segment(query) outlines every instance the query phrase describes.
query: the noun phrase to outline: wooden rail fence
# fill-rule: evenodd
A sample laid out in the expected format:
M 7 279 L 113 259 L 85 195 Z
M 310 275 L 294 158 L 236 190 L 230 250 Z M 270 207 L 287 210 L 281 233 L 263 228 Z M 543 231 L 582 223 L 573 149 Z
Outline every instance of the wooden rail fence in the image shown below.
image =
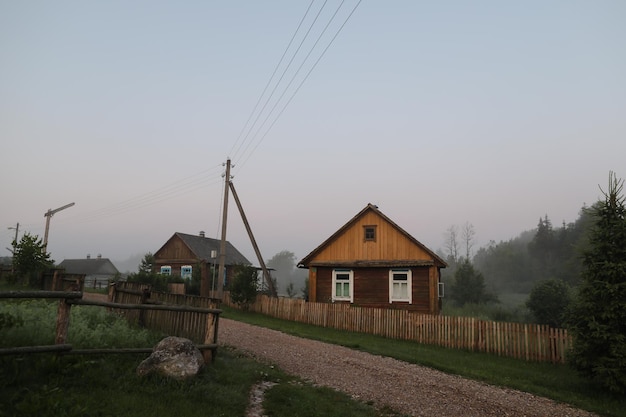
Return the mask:
M 414 313 L 406 310 L 358 307 L 345 304 L 311 303 L 300 299 L 276 298 L 260 295 L 254 304 L 250 305 L 250 310 L 277 318 L 341 330 L 365 333 L 395 339 L 415 341 L 419 343 L 492 354 L 531 361 L 546 361 L 556 363 L 564 363 L 572 342 L 571 338 L 565 329 L 558 329 L 543 325 L 499 322 L 482 320 L 466 317 L 438 316 Z M 232 307 L 236 307 L 225 297 L 224 304 Z
M 84 300 L 82 292 L 72 291 L 9 291 L 0 293 L 0 299 L 60 299 L 57 313 L 55 335 L 55 344 L 44 346 L 28 346 L 0 349 L 0 355 L 52 352 L 77 354 L 104 353 L 152 353 L 152 348 L 85 349 L 75 349 L 66 342 L 70 323 L 71 306 L 76 305 L 81 305 L 105 307 L 116 312 L 133 312 L 139 325 L 169 334 L 188 338 L 198 344 L 195 346 L 202 351 L 205 361 L 209 362 L 213 360 L 217 351 L 217 340 L 219 317 L 221 310 L 215 308 L 185 305 L 168 305 L 161 302 L 153 303 L 148 302 L 145 291 L 140 292 L 140 302 L 120 302 Z M 133 293 L 130 289 L 126 293 Z

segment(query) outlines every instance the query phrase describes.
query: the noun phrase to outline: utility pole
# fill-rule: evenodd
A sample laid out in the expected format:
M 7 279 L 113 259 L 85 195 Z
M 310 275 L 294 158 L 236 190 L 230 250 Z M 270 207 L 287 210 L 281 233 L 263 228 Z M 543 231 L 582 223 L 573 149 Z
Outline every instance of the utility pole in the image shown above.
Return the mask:
M 227 223 L 228 203 L 230 176 L 231 161 L 229 157 L 226 163 L 226 168 L 224 190 L 224 199 L 222 223 L 221 239 L 220 246 L 219 261 L 217 285 L 217 299 L 223 299 L 225 262 L 226 254 L 226 237 Z
M 15 251 L 17 243 L 18 236 L 19 230 L 19 222 L 18 222 L 15 227 L 8 227 L 9 230 L 14 229 L 15 229 L 15 237 L 12 245 L 13 249 L 11 251 L 13 258 L 15 255 Z M 14 274 L 15 270 L 14 269 L 14 262 L 12 262 L 11 265 L 11 274 Z
M 277 297 L 277 292 L 261 254 L 243 209 L 233 184 L 230 180 L 229 185 L 236 203 L 252 244 L 263 272 L 264 278 L 268 286 L 270 293 L 273 297 Z
M 16 227 L 8 227 L 9 231 L 10 230 L 14 229 L 15 231 L 15 235 L 14 242 L 18 243 L 17 242 L 19 230 L 19 221 L 16 225 Z M 15 246 L 14 244 L 13 246 Z
M 50 220 L 53 215 L 58 212 L 67 208 L 74 206 L 76 204 L 73 202 L 53 210 L 49 209 L 45 214 L 44 212 L 44 217 L 46 217 L 46 222 L 44 238 L 43 245 L 44 252 L 46 252 L 47 248 L 48 237 Z

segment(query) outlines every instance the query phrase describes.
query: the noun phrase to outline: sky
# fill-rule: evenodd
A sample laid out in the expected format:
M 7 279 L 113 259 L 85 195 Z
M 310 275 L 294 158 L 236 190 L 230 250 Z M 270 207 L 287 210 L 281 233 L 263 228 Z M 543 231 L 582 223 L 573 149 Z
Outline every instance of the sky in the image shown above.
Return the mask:
M 114 261 L 157 251 L 176 232 L 221 237 L 225 160 L 232 160 L 231 178 L 265 261 L 285 249 L 303 258 L 370 203 L 434 251 L 443 248 L 445 231 L 453 225 L 473 224 L 476 247 L 509 239 L 535 227 L 546 214 L 555 226 L 575 221 L 581 208 L 601 198 L 611 170 L 626 178 L 626 2 L 620 0 L 478 1 L 272 1 L 20 1 L 0 0 L 0 256 L 7 256 L 16 230 L 44 237 L 47 210 L 76 203 L 51 217 L 47 248 L 55 262 L 99 254 Z M 228 203 L 227 239 L 254 263 L 258 264 L 232 195 Z

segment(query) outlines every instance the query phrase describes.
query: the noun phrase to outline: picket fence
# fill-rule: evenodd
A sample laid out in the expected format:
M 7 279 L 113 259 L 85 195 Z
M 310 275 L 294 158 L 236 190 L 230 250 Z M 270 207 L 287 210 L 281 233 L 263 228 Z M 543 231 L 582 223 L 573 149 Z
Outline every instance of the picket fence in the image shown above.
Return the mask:
M 316 303 L 307 302 L 301 299 L 277 298 L 260 295 L 248 310 L 287 320 L 352 332 L 366 333 L 393 339 L 414 341 L 420 343 L 450 348 L 480 352 L 530 361 L 564 363 L 572 341 L 566 330 L 542 325 L 488 321 L 467 317 L 439 316 L 415 313 L 405 310 L 361 307 L 344 304 Z M 235 307 L 226 296 L 223 304 Z

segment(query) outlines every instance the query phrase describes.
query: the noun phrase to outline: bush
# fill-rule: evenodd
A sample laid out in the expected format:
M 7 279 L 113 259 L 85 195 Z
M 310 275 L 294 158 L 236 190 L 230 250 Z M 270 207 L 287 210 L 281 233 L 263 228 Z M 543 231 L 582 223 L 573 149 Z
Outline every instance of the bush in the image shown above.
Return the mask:
M 238 305 L 242 309 L 247 310 L 249 307 L 256 299 L 258 283 L 258 278 L 257 269 L 251 266 L 243 265 L 239 265 L 236 270 L 230 286 L 230 297 L 232 302 Z
M 571 303 L 570 287 L 563 280 L 546 280 L 535 284 L 526 303 L 527 308 L 532 312 L 537 323 L 549 325 L 553 327 L 563 327 L 565 318 L 565 314 Z

